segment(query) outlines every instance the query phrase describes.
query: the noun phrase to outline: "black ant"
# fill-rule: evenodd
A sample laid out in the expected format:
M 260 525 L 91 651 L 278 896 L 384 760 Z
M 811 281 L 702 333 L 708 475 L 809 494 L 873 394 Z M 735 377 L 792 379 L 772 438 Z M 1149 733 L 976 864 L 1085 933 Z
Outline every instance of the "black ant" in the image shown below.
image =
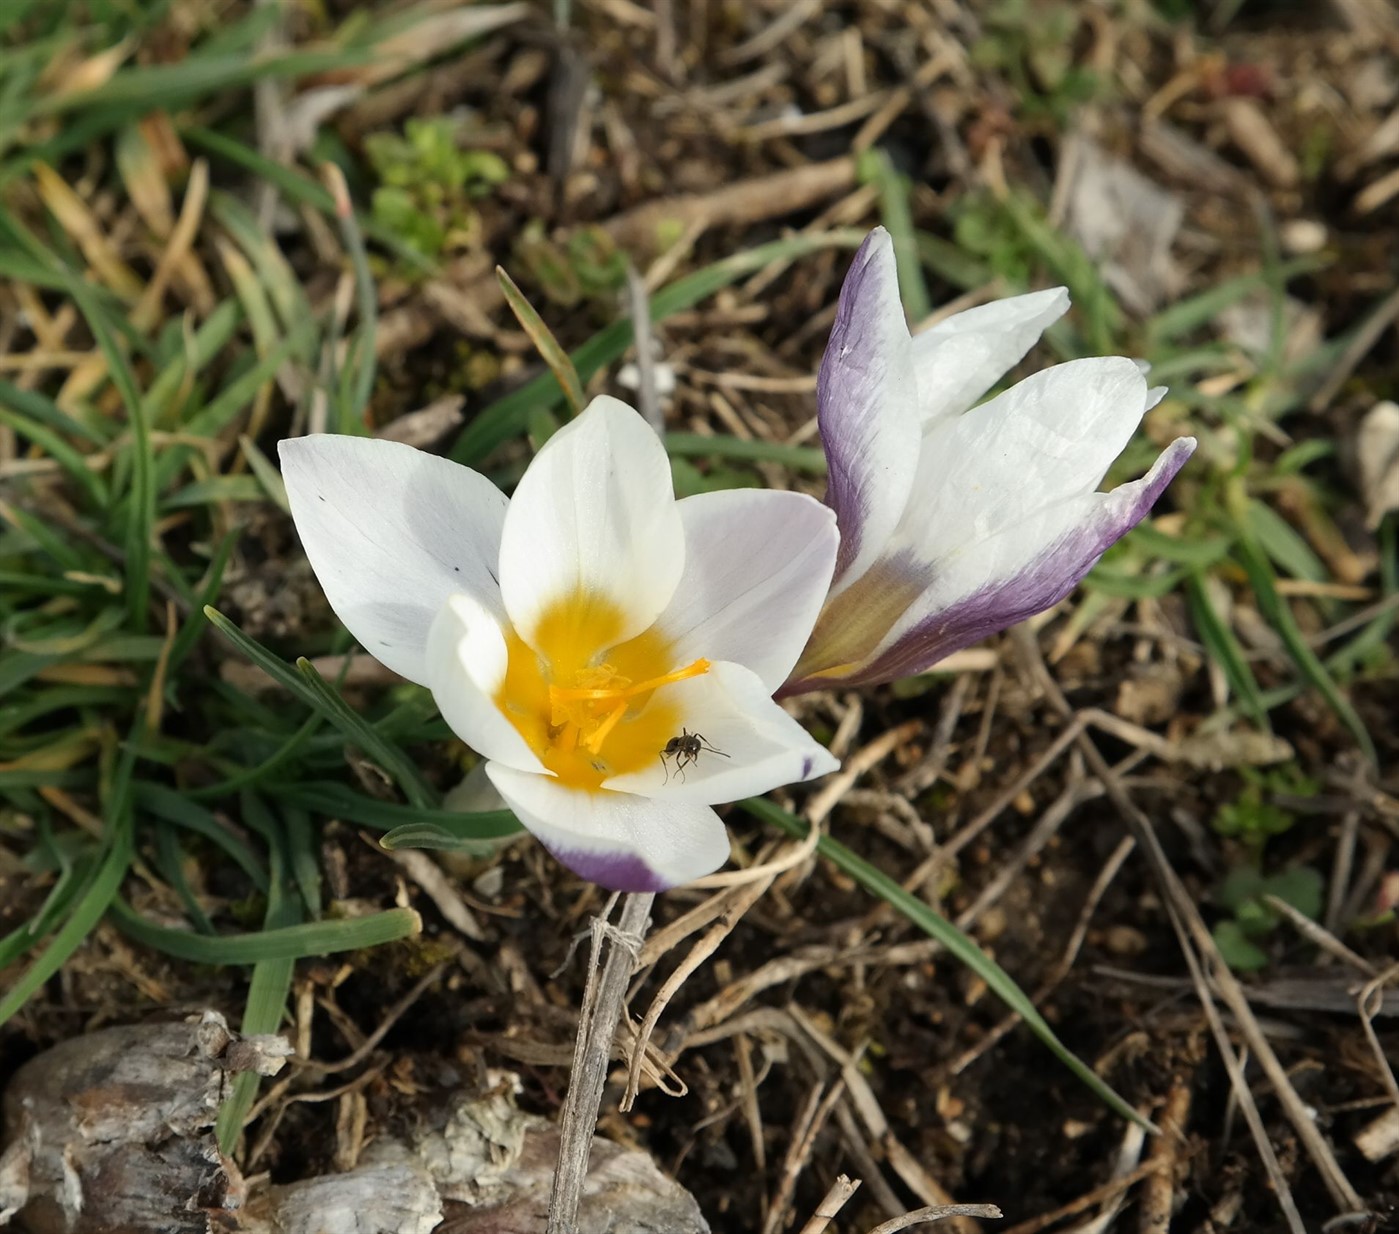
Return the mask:
M 683 783 L 685 779 L 685 769 L 696 762 L 701 752 L 706 751 L 728 759 L 729 755 L 710 744 L 702 734 L 690 732 L 682 727 L 682 734 L 668 740 L 664 748 L 658 753 L 666 772 L 664 783 L 668 783 L 670 767 L 666 760 L 669 756 L 675 758 L 675 768 Z

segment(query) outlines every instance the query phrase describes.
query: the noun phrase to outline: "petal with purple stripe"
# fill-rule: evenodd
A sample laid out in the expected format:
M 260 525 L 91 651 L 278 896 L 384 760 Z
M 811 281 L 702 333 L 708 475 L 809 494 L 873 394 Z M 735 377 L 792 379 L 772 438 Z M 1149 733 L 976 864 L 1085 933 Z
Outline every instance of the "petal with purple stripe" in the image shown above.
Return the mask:
M 730 846 L 726 828 L 708 805 L 670 800 L 654 800 L 620 792 L 573 790 L 551 776 L 532 774 L 492 763 L 487 768 L 488 777 L 522 823 L 560 861 L 582 877 L 611 890 L 629 892 L 661 891 L 713 872 L 729 858 Z
M 1033 375 L 987 403 L 964 414 L 937 422 L 924 439 L 914 488 L 897 531 L 885 548 L 888 557 L 907 555 L 931 565 L 1053 506 L 1096 489 L 1111 462 L 1128 442 L 1144 414 L 1147 386 L 1135 363 L 1122 357 L 1068 362 Z
M 862 669 L 843 680 L 851 684 L 886 681 L 923 671 L 943 658 L 1049 608 L 1069 594 L 1111 545 L 1142 521 L 1195 449 L 1196 441 L 1186 436 L 1171 444 L 1145 477 L 1106 493 L 1092 493 L 1064 502 L 999 533 L 931 568 L 932 585 L 912 605 Z
M 836 568 L 836 590 L 851 583 L 876 559 L 901 516 L 913 482 L 918 456 L 919 428 L 912 346 L 899 297 L 893 249 L 889 234 L 881 228 L 873 231 L 858 250 L 841 290 L 836 318 L 818 375 L 818 420 L 829 471 L 826 501 L 836 513 L 841 539 Z

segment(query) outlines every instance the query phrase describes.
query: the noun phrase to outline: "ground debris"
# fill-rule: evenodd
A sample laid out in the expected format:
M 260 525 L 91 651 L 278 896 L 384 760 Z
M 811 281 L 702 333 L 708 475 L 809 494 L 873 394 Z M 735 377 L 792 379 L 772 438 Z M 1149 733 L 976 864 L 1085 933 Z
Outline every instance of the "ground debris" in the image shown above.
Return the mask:
M 167 1234 L 202 1234 L 238 1228 L 236 1214 L 244 1199 L 244 1183 L 236 1166 L 220 1154 L 212 1130 L 225 1086 L 225 1068 L 217 1056 L 239 1042 L 220 1016 L 212 1012 L 197 1020 L 115 1027 L 63 1042 L 19 1069 L 4 1095 L 5 1156 L 0 1162 L 0 1201 L 31 1234 L 98 1234 L 118 1230 Z M 217 1053 L 204 1048 L 218 1039 Z
M 558 1129 L 546 1120 L 518 1110 L 513 1099 L 520 1082 L 511 1072 L 491 1072 L 493 1087 L 482 1096 L 451 1104 L 437 1125 L 424 1129 L 406 1141 L 387 1139 L 374 1143 L 357 1169 L 275 1188 L 255 1202 L 245 1229 L 251 1234 L 426 1234 L 442 1221 L 455 1234 L 534 1234 L 543 1228 L 558 1145 Z M 577 1227 L 580 1234 L 709 1234 L 694 1197 L 663 1175 L 649 1155 L 596 1138 Z
M 516 1108 L 517 1076 L 491 1071 L 485 1094 L 447 1102 L 438 1118 L 406 1139 L 382 1138 L 373 1144 L 356 1169 L 262 1189 L 250 1196 L 237 1167 L 220 1153 L 212 1132 L 231 1063 L 266 1074 L 287 1057 L 266 1038 L 239 1038 L 215 1011 L 183 1022 L 115 1027 L 57 1045 L 19 1070 L 5 1094 L 5 1152 L 0 1158 L 0 1221 L 14 1217 L 27 1234 L 430 1234 L 448 1215 L 457 1234 L 522 1234 L 543 1228 L 559 1132 L 549 1121 Z M 661 1172 L 649 1155 L 598 1138 L 580 1212 L 579 1234 L 708 1234 L 695 1198 Z
M 1068 226 L 1090 256 L 1101 259 L 1103 278 L 1132 310 L 1146 316 L 1178 290 L 1182 280 L 1170 252 L 1186 212 L 1182 201 L 1085 137 L 1074 137 L 1071 166 L 1075 169 L 1068 198 Z

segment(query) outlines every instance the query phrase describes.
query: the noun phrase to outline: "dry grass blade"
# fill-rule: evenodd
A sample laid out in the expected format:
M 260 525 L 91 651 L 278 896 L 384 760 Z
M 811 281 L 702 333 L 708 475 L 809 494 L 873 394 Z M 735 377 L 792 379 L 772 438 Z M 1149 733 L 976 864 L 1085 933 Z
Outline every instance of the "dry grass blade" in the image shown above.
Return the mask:
M 1275 895 L 1266 894 L 1262 897 L 1265 903 L 1287 921 L 1304 937 L 1324 951 L 1364 974 L 1372 976 L 1377 972 L 1372 964 L 1349 947 L 1323 926 L 1305 915 L 1293 905 Z
M 772 876 L 752 882 L 741 890 L 725 907 L 719 919 L 699 941 L 658 991 L 639 1028 L 632 1053 L 626 1090 L 620 1106 L 624 1112 L 630 1109 L 640 1088 L 642 1063 L 651 1035 L 665 1008 L 686 980 L 714 953 L 752 905 L 763 895 L 771 884 Z
M 1067 1217 L 1077 1214 L 1119 1194 L 1159 1171 L 1163 1167 L 1161 1162 L 1149 1160 L 1132 1171 L 1087 1192 L 1059 1208 L 1005 1229 L 998 1229 L 994 1234 L 1037 1234 Z
M 777 1192 L 769 1206 L 762 1228 L 763 1234 L 774 1234 L 784 1226 L 799 1177 L 811 1158 L 816 1138 L 825 1125 L 844 1092 L 844 1082 L 839 1080 L 823 1095 L 820 1084 L 813 1088 L 794 1126 L 790 1145 L 784 1160 Z
M 582 411 L 585 400 L 582 385 L 575 367 L 567 352 L 562 348 L 549 328 L 503 267 L 497 267 L 496 274 L 507 303 L 538 352 L 559 383 L 574 414 Z
M 823 1234 L 829 1224 L 859 1188 L 862 1182 L 858 1179 L 852 1179 L 845 1175 L 839 1175 L 811 1217 L 802 1227 L 798 1234 Z
M 1399 1082 L 1396 1078 L 1387 1053 L 1376 1032 L 1373 1021 L 1383 1005 L 1385 987 L 1399 978 L 1399 963 L 1378 974 L 1362 988 L 1357 997 L 1357 1004 L 1366 1038 L 1376 1059 L 1378 1071 L 1387 1090 L 1396 1107 L 1399 1108 Z
M 1125 790 L 1091 739 L 1081 733 L 1079 741 L 1084 757 L 1132 828 L 1159 881 L 1215 1039 L 1290 1228 L 1300 1234 L 1306 1229 L 1278 1163 L 1247 1083 L 1210 994 L 1211 986 L 1218 992 L 1267 1075 L 1289 1119 L 1341 1213 L 1361 1212 L 1366 1207 L 1343 1171 L 1254 1016 L 1243 989 L 1225 963 L 1194 902 L 1170 864 L 1151 823 Z M 1021 628 L 1016 637 L 1028 663 L 1054 708 L 1070 723 L 1076 718 L 1073 709 L 1048 671 L 1032 635 Z
M 953 1204 L 928 1206 L 883 1223 L 872 1230 L 868 1234 L 892 1234 L 916 1225 L 963 1217 L 990 1219 L 1000 1219 L 1003 1215 L 998 1206 L 987 1204 Z

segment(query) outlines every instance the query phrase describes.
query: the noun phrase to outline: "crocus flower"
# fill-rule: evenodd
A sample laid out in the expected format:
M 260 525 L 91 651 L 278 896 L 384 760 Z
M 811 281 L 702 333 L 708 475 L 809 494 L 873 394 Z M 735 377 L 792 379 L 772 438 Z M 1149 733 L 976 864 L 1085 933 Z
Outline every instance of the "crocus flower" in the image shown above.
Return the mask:
M 1054 605 L 1071 591 L 1107 549 L 1143 518 L 1195 448 L 1194 438 L 1178 438 L 1144 477 L 1105 493 L 1096 491 L 1108 468 L 1165 390 L 1149 390 L 1137 363 L 1125 358 L 1093 358 L 1061 364 L 1033 375 L 981 406 L 973 406 L 1069 306 L 1063 288 L 1019 296 L 959 313 L 912 338 L 899 299 L 892 243 L 881 228 L 863 242 L 844 284 L 818 380 L 818 419 L 829 470 L 827 501 L 836 513 L 841 536 L 834 586 L 785 692 L 886 681 L 922 671 L 952 653 Z
M 280 452 L 290 506 L 306 552 L 334 610 L 367 651 L 400 675 L 429 688 L 452 730 L 487 760 L 486 774 L 521 822 L 573 871 L 612 890 L 659 890 L 710 872 L 727 860 L 730 842 L 712 806 L 828 772 L 837 764 L 771 697 L 792 670 L 831 581 L 838 538 L 832 513 L 810 497 L 778 491 L 724 491 L 675 500 L 667 454 L 638 413 L 615 399 L 599 398 L 540 449 L 509 502 L 483 475 L 402 444 L 329 435 L 283 441 Z

